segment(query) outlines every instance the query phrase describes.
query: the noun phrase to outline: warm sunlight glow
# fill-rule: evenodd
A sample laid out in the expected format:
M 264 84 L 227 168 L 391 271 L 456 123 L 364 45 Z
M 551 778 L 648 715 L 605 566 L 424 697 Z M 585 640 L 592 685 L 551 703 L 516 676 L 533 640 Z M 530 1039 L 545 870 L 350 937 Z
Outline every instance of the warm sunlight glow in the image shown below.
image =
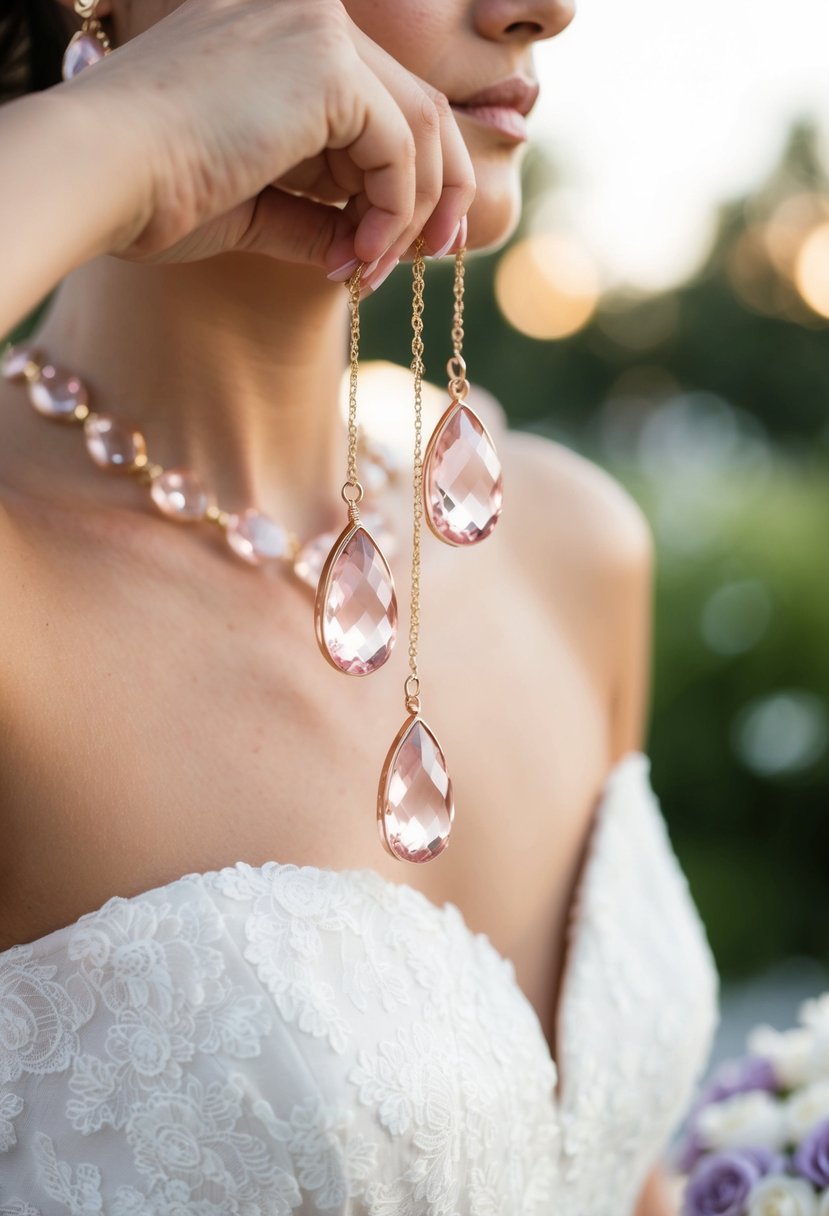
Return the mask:
M 496 297 L 504 317 L 521 333 L 536 339 L 559 339 L 575 333 L 588 322 L 596 308 L 600 291 L 598 272 L 591 258 L 573 239 L 551 232 L 527 237 L 508 250 L 499 262 L 495 284 Z
M 824 223 L 812 231 L 803 244 L 798 255 L 795 271 L 795 281 L 802 298 L 815 312 L 824 317 L 829 318 L 829 223 Z

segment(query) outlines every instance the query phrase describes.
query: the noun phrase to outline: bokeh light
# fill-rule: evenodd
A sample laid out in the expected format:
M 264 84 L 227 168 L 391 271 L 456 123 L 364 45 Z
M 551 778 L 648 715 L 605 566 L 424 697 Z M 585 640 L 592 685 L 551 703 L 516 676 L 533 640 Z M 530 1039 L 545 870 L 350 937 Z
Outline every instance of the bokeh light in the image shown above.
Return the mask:
M 802 298 L 815 312 L 824 317 L 829 318 L 829 222 L 817 226 L 805 240 L 798 254 L 795 271 L 795 279 Z
M 589 255 L 574 239 L 555 233 L 537 233 L 523 239 L 507 250 L 498 265 L 495 282 L 496 300 L 506 320 L 522 334 L 537 339 L 559 339 L 572 335 L 585 326 L 596 310 L 601 288 L 597 267 Z

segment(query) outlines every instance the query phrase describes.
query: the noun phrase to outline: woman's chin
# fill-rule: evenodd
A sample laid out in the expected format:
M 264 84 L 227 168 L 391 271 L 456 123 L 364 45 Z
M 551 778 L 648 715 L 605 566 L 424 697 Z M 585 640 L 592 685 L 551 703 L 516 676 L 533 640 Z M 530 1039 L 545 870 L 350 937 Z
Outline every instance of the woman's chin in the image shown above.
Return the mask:
M 514 232 L 519 222 L 522 202 L 520 181 L 517 172 L 475 163 L 477 189 L 476 195 L 468 215 L 469 230 L 467 247 L 472 250 L 493 250 L 505 244 Z

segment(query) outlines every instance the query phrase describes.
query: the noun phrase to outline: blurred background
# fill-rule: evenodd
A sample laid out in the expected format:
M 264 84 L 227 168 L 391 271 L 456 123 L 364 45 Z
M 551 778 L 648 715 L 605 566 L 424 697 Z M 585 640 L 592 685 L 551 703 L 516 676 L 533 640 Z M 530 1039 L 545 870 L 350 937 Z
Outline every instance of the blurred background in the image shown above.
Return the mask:
M 604 465 L 628 487 L 648 515 L 656 537 L 658 568 L 651 740 L 653 780 L 722 972 L 724 1018 L 714 1059 L 740 1052 L 746 1027 L 762 1018 L 784 1027 L 794 1022 L 800 998 L 829 987 L 829 64 L 829 4 L 824 0 L 790 0 L 784 8 L 742 0 L 706 8 L 647 0 L 581 0 L 577 18 L 558 39 L 537 49 L 542 87 L 525 174 L 527 204 L 522 227 L 507 249 L 468 262 L 466 348 L 471 377 L 499 397 L 513 425 L 549 435 Z M 408 304 L 408 279 L 391 277 L 378 301 L 366 303 L 365 355 L 386 358 L 394 351 Z M 450 267 L 429 267 L 433 295 L 451 297 Z

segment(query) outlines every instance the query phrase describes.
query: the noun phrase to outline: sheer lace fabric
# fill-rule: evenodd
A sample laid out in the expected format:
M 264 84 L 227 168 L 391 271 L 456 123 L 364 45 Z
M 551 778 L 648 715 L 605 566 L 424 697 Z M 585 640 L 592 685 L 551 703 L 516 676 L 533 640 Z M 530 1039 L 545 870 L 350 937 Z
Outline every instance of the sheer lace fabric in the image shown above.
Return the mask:
M 647 759 L 633 753 L 614 770 L 599 806 L 570 927 L 567 965 L 560 999 L 558 1072 L 535 1014 L 517 986 L 513 966 L 468 927 L 453 904 L 437 907 L 417 892 L 365 870 L 340 872 L 271 862 L 191 875 L 132 898 L 116 897 L 67 928 L 0 954 L 0 1216 L 312 1216 L 631 1216 L 640 1186 L 680 1118 L 706 1061 L 716 1020 L 716 976 L 706 939 L 648 783 Z

